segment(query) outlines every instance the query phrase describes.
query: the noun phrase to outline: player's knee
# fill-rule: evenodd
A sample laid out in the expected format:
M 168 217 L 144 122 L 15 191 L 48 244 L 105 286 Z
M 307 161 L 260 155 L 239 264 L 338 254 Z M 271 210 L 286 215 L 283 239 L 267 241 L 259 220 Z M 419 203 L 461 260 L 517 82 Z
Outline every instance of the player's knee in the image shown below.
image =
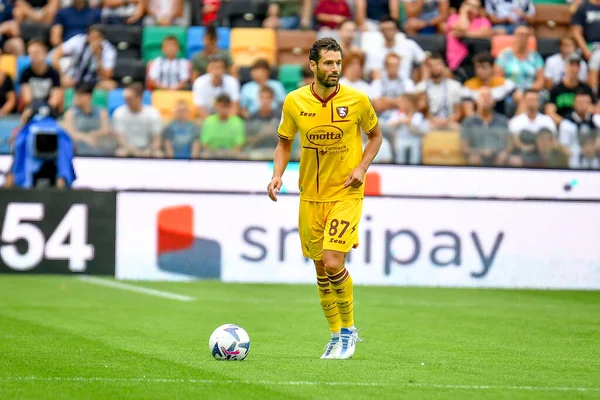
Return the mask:
M 333 275 L 340 272 L 344 266 L 344 257 L 343 253 L 333 252 L 326 252 L 324 255 L 323 261 L 325 272 L 329 275 Z
M 315 268 L 317 276 L 325 276 L 326 274 L 325 268 L 324 264 L 322 260 L 314 260 Z

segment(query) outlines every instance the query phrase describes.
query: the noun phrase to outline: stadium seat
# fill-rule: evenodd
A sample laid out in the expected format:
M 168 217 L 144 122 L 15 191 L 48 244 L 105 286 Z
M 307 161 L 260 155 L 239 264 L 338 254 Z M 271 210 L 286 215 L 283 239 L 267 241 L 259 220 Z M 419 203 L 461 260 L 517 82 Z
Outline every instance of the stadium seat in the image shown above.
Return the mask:
M 117 108 L 125 103 L 123 91 L 125 89 L 119 88 L 109 91 L 107 97 L 107 105 L 108 111 L 111 116 Z M 147 105 L 151 105 L 152 101 L 152 95 L 149 90 L 145 90 L 143 96 L 143 104 Z
M 495 59 L 499 55 L 501 51 L 512 46 L 514 40 L 514 36 L 510 35 L 497 35 L 492 37 L 491 44 L 491 54 Z M 531 36 L 528 42 L 528 46 L 529 50 L 537 51 L 537 41 L 535 37 Z
M 570 24 L 571 14 L 568 5 L 564 4 L 560 5 L 556 4 L 540 4 L 536 6 L 536 12 L 534 25 L 535 33 L 538 38 L 559 38 L 568 34 L 570 29 Z
M 552 55 L 557 54 L 560 50 L 560 39 L 556 38 L 550 38 L 546 37 L 537 39 L 538 51 L 545 60 Z
M 289 30 L 278 30 L 276 35 L 277 45 L 277 57 L 279 65 L 288 64 L 305 64 L 308 62 L 309 52 L 312 45 L 316 40 L 316 33 L 313 31 Z
M 126 59 L 141 59 L 141 49 L 137 48 L 127 48 L 121 49 L 117 48 L 117 58 Z
M 18 95 L 20 92 L 20 78 L 24 70 L 28 68 L 30 64 L 30 60 L 28 56 L 21 56 L 17 58 L 17 72 L 15 82 L 14 80 L 15 89 Z
M 47 43 L 49 43 L 50 28 L 50 24 L 30 23 L 20 23 L 20 30 L 21 36 L 25 43 L 34 38 L 40 38 Z
M 268 2 L 263 0 L 256 1 L 240 0 L 230 0 L 226 1 L 222 1 L 217 18 L 217 25 L 219 26 L 247 28 L 258 28 L 262 26 L 262 21 L 267 17 Z
M 100 89 L 94 89 L 92 96 L 92 105 L 102 108 L 107 108 L 107 99 L 108 95 L 107 91 Z M 73 103 L 75 95 L 75 91 L 72 87 L 68 89 L 64 90 L 64 106 L 63 110 L 67 110 Z
M 250 66 L 256 59 L 263 58 L 268 60 L 270 64 L 276 65 L 276 46 L 275 33 L 273 29 L 251 28 L 235 28 L 231 30 L 231 51 L 234 64 L 241 66 Z
M 189 28 L 187 34 L 187 58 L 190 59 L 198 52 L 204 50 L 204 44 L 203 40 L 205 32 L 205 27 L 194 26 Z M 230 29 L 227 27 L 217 27 L 217 44 L 218 48 L 224 50 L 229 49 L 230 35 Z
M 115 65 L 113 78 L 120 84 L 126 85 L 127 84 L 136 81 L 140 82 L 144 82 L 146 78 L 146 64 L 143 60 L 129 59 L 117 59 L 116 65 Z
M 302 80 L 302 65 L 292 64 L 288 64 L 279 66 L 279 74 L 278 79 L 283 85 L 288 93 L 298 87 L 298 83 Z
M 466 162 L 462 154 L 460 133 L 452 131 L 432 131 L 423 137 L 422 150 L 423 165 L 465 165 Z
M 141 48 L 142 40 L 142 27 L 138 26 L 124 25 L 103 25 L 106 37 L 107 40 L 121 50 L 132 48 L 139 49 Z
M 188 104 L 192 118 L 194 114 L 195 107 L 193 103 L 193 95 L 191 91 L 174 91 L 156 90 L 152 92 L 152 105 L 160 111 L 163 120 L 169 120 L 173 119 L 173 112 L 175 109 L 176 104 L 179 100 L 183 100 Z
M 173 26 L 169 27 L 150 26 L 143 28 L 142 41 L 142 55 L 145 62 L 161 56 L 161 47 L 163 39 L 168 36 L 172 36 L 176 37 L 180 45 L 181 49 L 178 56 L 182 57 L 186 57 L 187 33 L 186 28 Z
M 408 38 L 414 40 L 424 51 L 428 51 L 432 53 L 439 53 L 444 55 L 446 50 L 446 39 L 444 35 L 438 34 L 426 34 L 422 35 L 414 35 L 408 36 Z
M 17 75 L 17 57 L 13 55 L 8 54 L 0 55 L 0 70 L 8 74 L 14 82 Z

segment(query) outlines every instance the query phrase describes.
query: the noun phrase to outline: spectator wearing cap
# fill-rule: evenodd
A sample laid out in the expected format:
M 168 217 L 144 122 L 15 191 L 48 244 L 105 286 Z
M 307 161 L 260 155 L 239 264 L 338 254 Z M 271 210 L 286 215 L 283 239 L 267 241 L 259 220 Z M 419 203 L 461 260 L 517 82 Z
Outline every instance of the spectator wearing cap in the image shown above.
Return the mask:
M 446 29 L 446 23 L 449 13 L 449 0 L 406 0 L 404 3 L 405 10 L 408 18 L 404 24 L 405 33 L 410 35 L 421 34 L 427 34 L 444 33 Z
M 352 14 L 349 6 L 346 0 L 318 0 L 314 10 L 314 14 L 316 21 L 316 29 L 320 30 L 337 29 L 342 22 L 347 19 L 352 19 Z
M 24 22 L 48 24 L 52 23 L 58 10 L 60 7 L 60 0 L 19 0 L 14 3 L 13 15 L 15 20 L 20 23 Z
M 13 112 L 17 103 L 16 97 L 16 93 L 13 82 L 10 76 L 4 71 L 0 71 L 0 117 L 4 117 L 9 114 Z
M 241 157 L 241 151 L 246 139 L 244 121 L 234 113 L 233 103 L 227 94 L 221 93 L 215 100 L 215 107 L 216 113 L 206 118 L 202 126 L 201 137 L 201 157 L 206 158 L 226 158 L 228 159 Z
M 76 35 L 56 48 L 52 53 L 52 59 L 54 68 L 61 71 L 61 59 L 65 56 L 69 56 L 68 65 L 61 78 L 61 83 L 63 87 L 71 88 L 81 83 L 91 84 L 98 88 L 109 90 L 116 88 L 117 84 L 112 78 L 117 56 L 116 48 L 106 39 L 104 31 L 100 25 L 93 25 L 88 28 L 88 34 L 80 34 Z
M 174 120 L 170 122 L 164 130 L 162 135 L 166 157 L 181 159 L 189 159 L 193 157 L 197 157 L 199 149 L 198 145 L 199 135 L 199 129 L 197 125 L 191 121 L 190 114 L 190 110 L 187 102 L 183 100 L 179 100 L 176 104 L 175 109 Z
M 162 46 L 162 50 L 163 56 L 157 58 L 152 61 L 148 72 L 147 85 L 148 89 L 173 90 L 180 90 L 189 88 L 191 71 L 191 63 L 186 59 L 177 57 L 180 50 L 180 46 L 176 37 L 172 36 L 168 36 L 163 39 Z
M 485 10 L 490 20 L 494 26 L 493 28 L 496 34 L 506 34 L 511 35 L 515 32 L 517 27 L 524 25 L 533 25 L 535 22 L 535 8 L 533 0 L 485 0 Z
M 39 104 L 45 103 L 58 110 L 62 101 L 62 94 L 60 76 L 57 70 L 47 64 L 47 48 L 45 43 L 40 39 L 32 39 L 28 44 L 28 53 L 30 61 L 30 65 L 22 72 L 20 77 L 21 89 L 21 99 L 24 105 L 27 106 L 34 103 Z
M 231 56 L 228 51 L 219 49 L 217 43 L 217 32 L 215 26 L 207 26 L 203 39 L 204 49 L 193 55 L 192 60 L 192 66 L 193 70 L 192 75 L 192 80 L 193 80 L 206 73 L 209 62 L 209 58 L 212 56 L 220 56 L 225 62 L 226 71 L 230 70 L 233 64 Z
M 58 46 L 73 37 L 79 34 L 85 34 L 91 25 L 101 23 L 101 13 L 100 9 L 90 7 L 87 0 L 74 0 L 71 6 L 60 9 L 56 15 L 50 33 L 50 44 L 54 47 Z
M 403 94 L 411 92 L 414 88 L 414 84 L 412 80 L 401 77 L 399 73 L 401 61 L 401 57 L 394 53 L 390 53 L 386 56 L 385 63 L 385 72 L 381 74 L 379 79 L 375 80 L 371 83 L 371 97 L 375 110 L 384 120 L 390 117 L 390 112 L 397 108 L 397 100 Z
M 355 0 L 356 23 L 361 31 L 377 31 L 379 28 L 379 23 L 385 18 L 390 18 L 395 21 L 400 21 L 400 0 Z
M 504 165 L 508 158 L 511 142 L 508 127 L 508 120 L 505 116 L 494 111 L 494 98 L 492 94 L 492 90 L 488 87 L 483 87 L 477 92 L 476 103 L 476 113 L 471 117 L 464 120 L 461 127 L 461 131 L 462 151 L 469 165 L 493 166 L 498 165 Z
M 593 50 L 600 48 L 600 0 L 589 0 L 581 2 L 571 20 L 571 32 L 578 46 L 581 50 L 585 60 L 590 60 Z
M 373 97 L 371 90 L 371 86 L 361 78 L 364 76 L 363 70 L 365 61 L 364 56 L 360 53 L 351 53 L 344 56 L 344 63 L 343 74 L 339 82 L 340 84 L 352 87 L 361 91 L 366 94 L 369 98 Z
M 143 19 L 143 23 L 147 26 L 151 25 L 160 26 L 185 26 L 187 21 L 183 18 L 184 6 L 184 0 L 142 0 L 146 2 L 145 6 L 146 8 L 146 15 Z
M 259 99 L 260 107 L 255 113 L 249 116 L 246 122 L 246 127 L 247 139 L 244 148 L 245 153 L 252 159 L 268 159 L 272 156 L 273 148 L 277 146 L 278 140 L 277 130 L 280 122 L 281 112 L 281 108 L 273 109 L 272 105 L 275 100 L 275 94 L 272 88 L 267 85 L 262 85 L 259 91 Z
M 263 22 L 263 27 L 270 29 L 277 29 L 292 30 L 300 28 L 304 29 L 308 29 L 311 23 L 310 19 L 312 6 L 312 0 L 268 0 L 269 6 L 267 12 L 267 17 Z
M 71 137 L 74 143 L 77 155 L 92 156 L 105 156 L 114 154 L 115 146 L 107 145 L 110 138 L 110 122 L 107 110 L 93 105 L 92 98 L 93 86 L 84 83 L 76 88 L 74 101 L 72 106 L 65 112 L 64 117 L 63 126 Z
M 271 68 L 267 60 L 263 59 L 258 59 L 253 64 L 250 72 L 252 80 L 246 83 L 241 87 L 240 100 L 240 104 L 242 111 L 242 115 L 246 117 L 257 112 L 260 107 L 259 94 L 260 89 L 263 85 L 267 85 L 274 91 L 274 98 L 272 104 L 272 109 L 279 109 L 285 100 L 286 91 L 281 82 L 270 78 Z
M 192 85 L 193 98 L 196 109 L 196 115 L 202 120 L 215 112 L 214 104 L 217 97 L 222 94 L 227 94 L 229 100 L 231 104 L 227 106 L 232 109 L 232 113 L 237 115 L 239 110 L 240 84 L 238 80 L 232 76 L 226 73 L 226 64 L 224 59 L 219 56 L 211 56 L 207 69 L 207 73 L 197 78 Z
M 142 98 L 144 90 L 142 83 L 135 82 L 131 84 L 124 90 L 125 104 L 117 108 L 112 116 L 113 124 L 113 130 L 117 137 L 120 147 L 116 152 L 116 156 L 125 157 L 131 156 L 136 157 L 162 157 L 161 144 L 162 123 L 160 114 L 158 110 L 151 106 L 143 104 Z
M 513 142 L 516 149 L 522 149 L 527 146 L 523 144 L 523 140 L 521 140 L 521 134 L 525 131 L 536 133 L 542 129 L 548 129 L 556 135 L 557 130 L 553 120 L 548 116 L 539 112 L 540 106 L 540 92 L 533 89 L 525 89 L 523 96 L 523 112 L 512 118 L 509 123 L 509 130 L 513 136 Z M 533 143 L 529 143 L 531 146 Z
M 146 0 L 106 0 L 103 2 L 102 15 L 102 23 L 110 25 L 141 25 L 147 9 Z
M 544 73 L 545 81 L 545 87 L 548 91 L 555 85 L 559 84 L 565 75 L 565 60 L 570 55 L 577 52 L 577 46 L 573 36 L 564 36 L 560 38 L 560 52 L 549 57 L 545 61 Z M 588 80 L 588 67 L 584 60 L 580 60 L 580 65 L 579 74 L 578 76 L 580 81 L 585 82 Z M 599 70 L 600 68 L 600 56 L 599 58 Z
M 565 58 L 565 75 L 559 84 L 555 85 L 550 91 L 549 100 L 545 107 L 545 111 L 554 121 L 558 126 L 562 120 L 572 112 L 575 98 L 575 92 L 584 91 L 590 95 L 594 104 L 597 102 L 596 97 L 591 88 L 586 83 L 579 81 L 579 76 L 581 61 L 579 54 L 574 53 Z
M 5 53 L 20 56 L 25 52 L 23 39 L 20 36 L 20 27 L 19 22 L 14 19 L 13 12 L 14 0 L 0 0 L 0 50 Z

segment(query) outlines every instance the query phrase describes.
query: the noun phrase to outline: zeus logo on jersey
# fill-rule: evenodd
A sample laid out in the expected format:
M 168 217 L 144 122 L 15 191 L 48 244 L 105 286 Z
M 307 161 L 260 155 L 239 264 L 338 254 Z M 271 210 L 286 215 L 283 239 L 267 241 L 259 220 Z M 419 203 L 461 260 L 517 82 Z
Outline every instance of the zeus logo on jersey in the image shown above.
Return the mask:
M 312 117 L 316 116 L 316 113 L 308 113 L 304 111 L 300 111 L 300 116 L 303 116 Z
M 307 139 L 312 143 L 318 146 L 330 146 L 335 144 L 339 142 L 343 137 L 343 131 L 339 128 L 335 126 L 329 125 L 323 125 L 310 129 L 307 133 Z

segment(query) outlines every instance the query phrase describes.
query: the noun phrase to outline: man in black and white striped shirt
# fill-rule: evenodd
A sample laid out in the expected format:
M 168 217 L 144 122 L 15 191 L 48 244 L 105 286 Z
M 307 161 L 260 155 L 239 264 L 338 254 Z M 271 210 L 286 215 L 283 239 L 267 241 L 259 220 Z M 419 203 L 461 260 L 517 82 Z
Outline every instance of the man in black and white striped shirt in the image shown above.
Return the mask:
M 180 46 L 176 37 L 172 36 L 167 36 L 162 43 L 162 50 L 163 56 L 152 61 L 147 78 L 147 86 L 152 89 L 171 90 L 181 90 L 186 89 L 190 86 L 191 68 L 191 64 L 189 60 L 177 57 L 180 50 Z

